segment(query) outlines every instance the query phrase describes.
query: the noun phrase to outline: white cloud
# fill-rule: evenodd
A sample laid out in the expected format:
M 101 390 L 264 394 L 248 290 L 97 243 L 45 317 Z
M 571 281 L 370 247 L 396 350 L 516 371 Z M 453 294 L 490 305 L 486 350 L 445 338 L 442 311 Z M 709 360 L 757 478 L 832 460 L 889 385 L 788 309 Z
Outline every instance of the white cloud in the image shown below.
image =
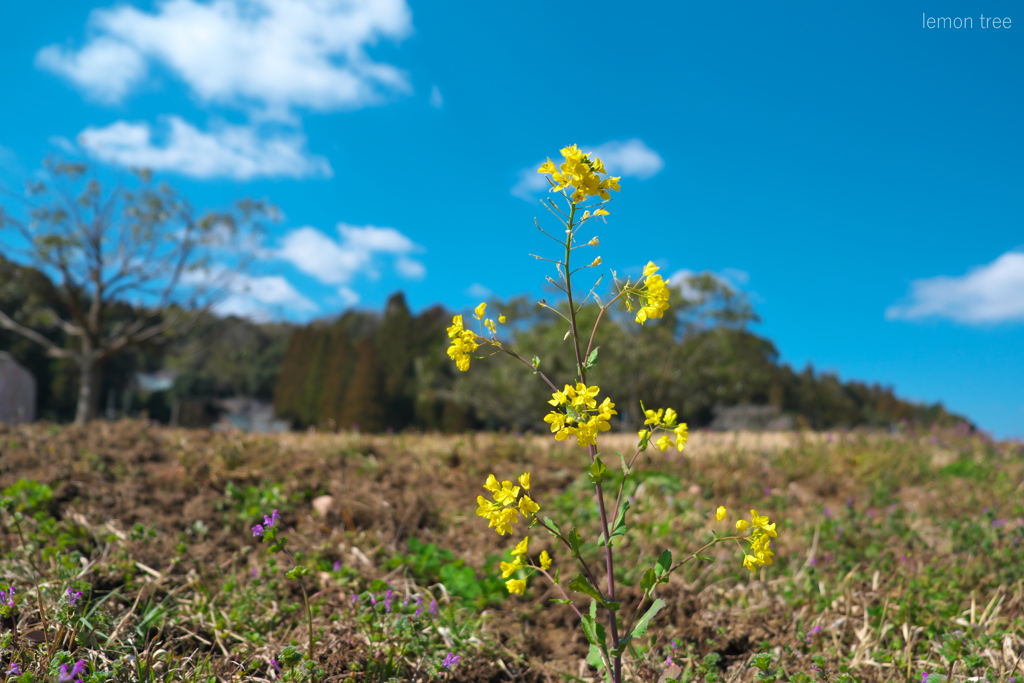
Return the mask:
M 746 271 L 730 267 L 718 272 L 708 271 L 698 272 L 687 269 L 681 269 L 674 272 L 667 279 L 672 287 L 680 291 L 683 297 L 689 300 L 697 300 L 703 297 L 701 293 L 689 285 L 688 279 L 695 276 L 704 275 L 709 275 L 722 284 L 727 286 L 734 291 L 739 291 L 749 282 L 750 276 Z
M 348 285 L 359 275 L 374 279 L 378 278 L 377 265 L 380 256 L 391 256 L 394 260 L 394 269 L 401 276 L 408 279 L 420 279 L 426 275 L 426 266 L 409 256 L 425 250 L 399 231 L 389 227 L 357 226 L 338 223 L 339 241 L 311 227 L 301 227 L 290 232 L 282 239 L 282 247 L 276 252 L 276 256 L 290 262 L 303 271 L 325 284 Z M 338 292 L 346 299 L 345 286 Z
M 437 109 L 441 109 L 443 106 L 443 97 L 437 85 L 434 85 L 431 90 L 430 97 L 429 101 L 430 101 L 431 106 Z
M 1024 321 L 1024 252 L 1007 252 L 991 263 L 973 268 L 965 275 L 957 277 L 939 276 L 912 281 L 906 302 L 890 306 L 885 313 L 887 320 L 905 319 L 910 320 L 928 317 L 942 317 L 969 324 L 980 324 L 1016 321 Z
M 357 304 L 360 300 L 360 296 L 354 291 L 347 287 L 343 286 L 338 288 L 338 294 L 341 299 L 343 307 L 349 308 Z
M 67 51 L 56 45 L 46 46 L 36 54 L 36 65 L 66 78 L 83 90 L 89 97 L 102 102 L 115 103 L 120 101 L 130 88 L 142 80 L 146 72 L 146 64 L 141 54 L 134 48 L 110 37 L 100 36 L 90 42 L 78 52 Z
M 494 291 L 479 283 L 473 283 L 464 292 L 470 299 L 488 300 L 494 297 Z
M 102 128 L 87 127 L 78 137 L 78 142 L 92 156 L 105 162 L 131 167 L 143 167 L 158 171 L 170 171 L 197 178 L 227 177 L 242 180 L 258 177 L 277 176 L 301 177 L 312 176 L 330 177 L 333 171 L 324 157 L 308 155 L 305 150 L 306 139 L 301 133 L 279 134 L 262 138 L 255 127 L 224 125 L 211 132 L 202 132 L 176 116 L 168 116 L 165 140 L 160 145 L 154 142 L 154 131 L 148 123 L 119 121 Z
M 50 144 L 68 154 L 78 154 L 79 152 L 78 147 L 69 139 L 63 136 L 51 136 L 48 141 Z
M 395 268 L 398 273 L 407 279 L 416 280 L 423 279 L 426 275 L 426 268 L 421 262 L 408 258 L 404 256 L 400 256 L 395 263 Z
M 116 103 L 144 76 L 148 62 L 157 65 L 179 77 L 201 101 L 248 108 L 254 106 L 270 116 L 287 117 L 296 106 L 323 111 L 357 108 L 378 103 L 411 90 L 407 75 L 395 66 L 370 60 L 365 48 L 383 40 L 399 41 L 412 33 L 411 12 L 403 0 L 159 0 L 151 13 L 125 4 L 92 12 L 87 23 L 92 37 L 80 51 L 66 51 L 55 45 L 44 47 L 37 55 L 37 65 L 66 77 L 95 98 Z
M 259 276 L 235 275 L 231 283 L 229 295 L 215 306 L 215 311 L 221 315 L 232 315 L 260 320 L 268 320 L 278 316 L 295 317 L 295 313 L 304 314 L 319 312 L 319 307 L 309 299 L 301 294 L 283 276 Z
M 629 177 L 642 180 L 652 177 L 661 171 L 664 165 L 663 159 L 640 139 L 631 139 L 623 141 L 611 141 L 595 147 L 580 146 L 582 150 L 595 155 L 602 160 L 608 173 L 613 176 Z M 532 202 L 538 193 L 545 191 L 550 187 L 546 176 L 535 171 L 545 160 L 541 160 L 518 173 L 518 181 L 511 191 L 513 195 Z

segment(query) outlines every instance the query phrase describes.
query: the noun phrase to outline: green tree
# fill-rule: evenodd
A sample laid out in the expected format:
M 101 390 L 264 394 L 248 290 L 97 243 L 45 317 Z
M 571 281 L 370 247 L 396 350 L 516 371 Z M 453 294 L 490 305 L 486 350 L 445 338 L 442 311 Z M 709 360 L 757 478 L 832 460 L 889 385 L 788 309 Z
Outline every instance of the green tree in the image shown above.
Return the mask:
M 149 172 L 140 172 L 130 187 L 120 183 L 106 191 L 84 163 L 46 163 L 42 181 L 29 183 L 24 201 L 12 212 L 0 206 L 0 224 L 8 250 L 54 279 L 53 303 L 43 302 L 28 316 L 11 315 L 0 309 L 0 325 L 43 347 L 50 357 L 74 361 L 79 379 L 75 421 L 83 424 L 95 415 L 98 403 L 101 363 L 106 359 L 149 340 L 165 340 L 191 329 L 201 315 L 229 291 L 232 275 L 246 266 L 263 219 L 274 212 L 265 202 L 242 200 L 232 210 L 197 213 L 189 202 L 164 183 L 154 187 Z M 43 332 L 54 326 L 77 343 L 61 346 Z M 131 303 L 128 317 L 110 315 L 116 302 Z M 214 257 L 230 255 L 234 259 L 229 268 L 216 266 Z

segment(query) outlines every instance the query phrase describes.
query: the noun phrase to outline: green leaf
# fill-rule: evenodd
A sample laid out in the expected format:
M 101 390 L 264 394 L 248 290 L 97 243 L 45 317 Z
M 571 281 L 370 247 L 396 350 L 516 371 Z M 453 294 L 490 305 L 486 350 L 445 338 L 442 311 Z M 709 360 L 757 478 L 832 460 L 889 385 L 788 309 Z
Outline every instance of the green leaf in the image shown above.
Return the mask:
M 615 453 L 619 457 L 621 465 L 621 469 L 624 478 L 629 476 L 631 472 L 631 468 L 627 464 L 624 456 L 620 453 L 616 451 Z
M 629 636 L 631 640 L 642 637 L 647 633 L 649 623 L 666 604 L 664 600 L 660 599 L 656 599 L 648 610 L 639 620 Z
M 287 572 L 285 576 L 289 579 L 296 579 L 310 574 L 310 570 L 303 566 L 298 566 Z
M 558 604 L 562 604 L 569 605 L 573 604 L 572 601 L 565 599 L 561 599 L 553 598 L 555 599 L 550 599 L 550 601 Z
M 573 556 L 579 559 L 581 557 L 580 552 L 582 541 L 577 529 L 574 526 L 567 537 Z
M 549 517 L 546 516 L 542 518 L 545 525 L 554 530 L 553 532 L 549 530 L 549 533 L 556 537 L 561 535 L 560 527 Z
M 592 586 L 590 584 L 582 574 L 579 574 L 569 582 L 568 587 L 572 590 L 579 593 L 584 594 L 603 604 L 603 600 L 601 594 Z
M 640 585 L 645 595 L 649 594 L 656 584 L 656 577 L 654 569 L 648 568 L 643 575 Z
M 593 617 L 588 614 L 582 617 L 581 624 L 583 630 L 590 644 L 599 647 L 604 646 L 603 630 L 603 626 Z M 601 632 L 599 634 L 599 628 Z
M 594 461 L 589 469 L 588 475 L 591 482 L 595 484 L 599 484 L 602 483 L 607 473 L 607 468 L 601 460 L 599 456 L 596 456 Z
M 665 576 L 671 567 L 672 563 L 672 555 L 670 551 L 666 549 L 660 556 L 657 562 L 656 572 L 659 578 Z
M 589 355 L 584 365 L 584 369 L 589 369 L 596 365 L 598 357 L 598 352 L 600 347 L 596 347 Z
M 591 644 L 589 650 L 586 660 L 589 665 L 600 670 L 604 668 L 604 662 L 601 650 L 598 646 Z
M 614 542 L 617 537 L 624 536 L 627 530 L 626 520 L 625 522 L 626 513 L 630 506 L 629 501 L 624 501 L 619 510 L 615 521 L 613 527 L 610 538 L 610 545 L 614 545 Z
M 708 562 L 712 562 L 713 558 L 707 556 L 699 555 L 694 555 L 697 560 Z

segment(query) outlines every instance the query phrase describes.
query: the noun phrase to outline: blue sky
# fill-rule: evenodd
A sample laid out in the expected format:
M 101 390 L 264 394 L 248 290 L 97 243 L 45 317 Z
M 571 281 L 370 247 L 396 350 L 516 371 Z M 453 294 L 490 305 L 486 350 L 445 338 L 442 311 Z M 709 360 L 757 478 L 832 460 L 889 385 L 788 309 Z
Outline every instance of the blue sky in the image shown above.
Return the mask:
M 0 59 L 0 176 L 9 187 L 30 176 L 49 154 L 88 159 L 110 169 L 148 165 L 200 206 L 221 207 L 244 195 L 276 202 L 286 217 L 268 234 L 262 257 L 224 309 L 300 321 L 338 313 L 350 304 L 377 310 L 392 292 L 403 289 L 416 310 L 438 303 L 457 309 L 478 303 L 482 295 L 540 294 L 546 268 L 526 255 L 547 248 L 531 221 L 542 216 L 530 169 L 568 143 L 596 151 L 623 181 L 599 250 L 606 265 L 628 275 L 652 259 L 667 273 L 713 271 L 748 292 L 763 320 L 756 330 L 774 340 L 786 362 L 891 386 L 908 399 L 944 402 L 998 437 L 1024 437 L 1024 15 L 1015 2 L 827 3 L 517 3 L 296 0 L 173 0 L 117 2 L 6 3 L 0 10 Z M 923 28 L 928 17 L 971 17 L 970 28 Z M 1011 28 L 982 28 L 982 17 L 1011 17 Z

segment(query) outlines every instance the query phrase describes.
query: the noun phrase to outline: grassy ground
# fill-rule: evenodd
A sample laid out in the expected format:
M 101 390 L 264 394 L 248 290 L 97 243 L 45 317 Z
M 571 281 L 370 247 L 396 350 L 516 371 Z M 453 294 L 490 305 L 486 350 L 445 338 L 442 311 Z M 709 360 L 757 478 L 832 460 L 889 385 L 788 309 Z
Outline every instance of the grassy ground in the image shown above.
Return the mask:
M 492 472 L 504 480 L 531 471 L 533 497 L 554 521 L 593 530 L 597 522 L 583 470 L 585 452 L 545 437 L 292 434 L 268 437 L 171 430 L 128 421 L 80 428 L 39 425 L 0 429 L 0 588 L 14 587 L 0 606 L 0 676 L 17 664 L 6 680 L 56 681 L 63 665 L 71 681 L 417 680 L 524 681 L 596 680 L 584 661 L 588 648 L 570 608 L 549 602 L 556 595 L 534 576 L 524 597 L 508 597 L 496 568 L 511 546 L 474 514 L 482 481 Z M 753 575 L 741 567 L 741 548 L 717 545 L 709 562 L 691 563 L 658 592 L 668 603 L 626 668 L 631 681 L 753 681 L 759 662 L 781 681 L 922 681 L 922 674 L 1006 682 L 1024 675 L 1017 662 L 1024 649 L 1024 507 L 1024 447 L 956 432 L 763 435 L 694 434 L 685 453 L 642 455 L 639 475 L 627 482 L 632 530 L 617 552 L 624 607 L 637 603 L 644 562 L 667 548 L 683 552 L 708 539 L 718 504 L 729 507 L 731 520 L 753 507 L 779 523 L 775 564 Z M 288 554 L 268 555 L 249 529 L 277 508 Z M 569 575 L 568 555 L 535 528 L 530 552 L 548 549 Z M 634 436 L 603 437 L 603 452 L 631 449 Z M 315 637 L 312 667 L 308 666 L 309 618 Z M 311 570 L 305 577 L 285 578 L 296 565 Z M 441 666 L 448 653 L 461 655 L 454 668 Z

